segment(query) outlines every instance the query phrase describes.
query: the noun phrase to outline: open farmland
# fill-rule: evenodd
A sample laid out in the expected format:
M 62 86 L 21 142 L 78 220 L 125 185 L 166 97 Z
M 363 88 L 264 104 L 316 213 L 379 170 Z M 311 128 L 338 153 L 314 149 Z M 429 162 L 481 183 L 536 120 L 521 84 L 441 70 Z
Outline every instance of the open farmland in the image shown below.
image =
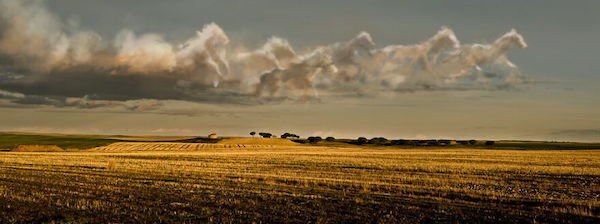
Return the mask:
M 234 144 L 222 144 L 200 143 L 148 143 L 132 142 L 130 143 L 115 143 L 107 146 L 95 148 L 90 150 L 91 151 L 119 152 L 136 151 L 191 151 L 213 149 L 232 149 L 255 148 L 273 148 L 273 145 L 256 145 Z
M 183 143 L 143 143 L 123 142 L 77 152 L 4 152 L 0 154 L 0 223 L 25 222 L 204 222 L 227 223 L 231 222 L 338 223 L 355 223 L 480 222 L 530 223 L 535 222 L 594 223 L 600 222 L 600 150 L 493 150 L 458 148 L 436 149 L 411 149 L 360 147 L 312 147 L 301 145 L 260 145 L 232 141 L 221 144 Z

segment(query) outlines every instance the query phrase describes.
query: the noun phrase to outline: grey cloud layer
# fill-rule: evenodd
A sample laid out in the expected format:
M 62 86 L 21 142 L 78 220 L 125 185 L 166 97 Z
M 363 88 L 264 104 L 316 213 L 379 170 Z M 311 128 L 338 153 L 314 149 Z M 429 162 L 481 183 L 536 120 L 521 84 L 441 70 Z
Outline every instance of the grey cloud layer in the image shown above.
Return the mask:
M 131 101 L 146 99 L 154 100 L 173 99 L 199 102 L 252 104 L 286 99 L 297 100 L 317 99 L 321 96 L 376 95 L 418 90 L 492 89 L 510 87 L 524 80 L 516 65 L 507 58 L 508 49 L 528 47 L 524 38 L 513 29 L 490 44 L 461 44 L 453 31 L 444 26 L 430 38 L 414 45 L 392 45 L 379 48 L 370 33 L 362 32 L 347 40 L 300 50 L 283 38 L 275 37 L 268 39 L 262 47 L 252 50 L 239 43 L 231 44 L 227 33 L 215 23 L 207 24 L 191 38 L 181 43 L 172 43 L 155 33 L 140 34 L 124 29 L 111 40 L 62 19 L 48 11 L 42 1 L 16 1 L 2 0 L 0 28 L 0 98 L 22 104 L 44 104 L 87 108 L 110 107 L 139 108 Z M 151 102 L 138 107 L 145 110 L 160 107 Z

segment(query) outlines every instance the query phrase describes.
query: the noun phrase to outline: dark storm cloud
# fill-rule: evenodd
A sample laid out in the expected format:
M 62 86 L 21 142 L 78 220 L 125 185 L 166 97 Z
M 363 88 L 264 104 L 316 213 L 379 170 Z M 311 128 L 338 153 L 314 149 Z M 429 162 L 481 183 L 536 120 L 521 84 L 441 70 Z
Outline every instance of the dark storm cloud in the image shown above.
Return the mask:
M 133 100 L 127 100 L 123 101 L 119 100 L 100 100 L 92 99 L 88 96 L 80 97 L 45 96 L 43 95 L 26 95 L 0 90 L 0 105 L 4 107 L 35 106 L 50 106 L 59 108 L 66 107 L 71 108 L 88 109 L 101 108 L 108 109 L 112 108 L 120 110 L 144 112 L 157 111 L 163 107 L 163 103 L 158 100 L 147 99 Z

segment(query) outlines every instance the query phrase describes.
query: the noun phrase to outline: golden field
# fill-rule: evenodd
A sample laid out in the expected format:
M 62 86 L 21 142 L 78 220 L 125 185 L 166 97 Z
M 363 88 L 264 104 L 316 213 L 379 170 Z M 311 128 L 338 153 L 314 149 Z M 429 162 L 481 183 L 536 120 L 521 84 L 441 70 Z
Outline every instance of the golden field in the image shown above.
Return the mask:
M 190 143 L 150 143 L 122 142 L 76 152 L 0 152 L 0 223 L 61 222 L 132 222 L 297 223 L 372 223 L 459 222 L 544 223 L 549 222 L 572 223 L 598 223 L 600 219 L 600 150 L 501 150 L 458 148 L 410 148 L 309 146 L 298 144 L 252 144 L 248 141 L 232 141 L 216 144 Z

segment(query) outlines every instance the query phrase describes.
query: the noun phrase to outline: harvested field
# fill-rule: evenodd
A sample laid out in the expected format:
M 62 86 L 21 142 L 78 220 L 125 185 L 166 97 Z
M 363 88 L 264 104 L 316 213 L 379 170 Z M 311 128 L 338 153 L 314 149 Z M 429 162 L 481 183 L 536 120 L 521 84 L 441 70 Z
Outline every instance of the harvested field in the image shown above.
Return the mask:
M 569 223 L 598 223 L 600 219 L 600 150 L 559 151 L 540 150 L 530 151 L 463 149 L 394 149 L 262 146 L 238 144 L 134 143 L 115 143 L 98 149 L 75 152 L 5 152 L 0 154 L 0 223 L 23 222 L 130 222 L 299 223 L 342 223 L 489 222 L 512 223 L 554 222 Z
M 236 138 L 226 138 L 220 141 L 219 143 L 224 144 L 232 144 L 253 145 L 266 145 L 287 146 L 299 146 L 300 144 L 290 141 L 292 140 L 277 138 L 246 138 L 238 137 Z
M 65 150 L 55 145 L 18 145 L 17 147 L 11 150 L 11 151 L 16 152 L 58 152 L 65 151 Z
M 192 151 L 212 149 L 227 149 L 264 148 L 273 148 L 277 146 L 273 145 L 251 144 L 225 144 L 219 143 L 215 144 L 209 143 L 172 143 L 168 142 L 162 143 L 155 143 L 133 142 L 125 142 L 121 143 L 115 143 L 102 147 L 98 147 L 89 150 L 92 151 L 109 151 L 116 152 L 139 151 Z M 298 145 L 297 148 L 305 148 L 305 147 Z

